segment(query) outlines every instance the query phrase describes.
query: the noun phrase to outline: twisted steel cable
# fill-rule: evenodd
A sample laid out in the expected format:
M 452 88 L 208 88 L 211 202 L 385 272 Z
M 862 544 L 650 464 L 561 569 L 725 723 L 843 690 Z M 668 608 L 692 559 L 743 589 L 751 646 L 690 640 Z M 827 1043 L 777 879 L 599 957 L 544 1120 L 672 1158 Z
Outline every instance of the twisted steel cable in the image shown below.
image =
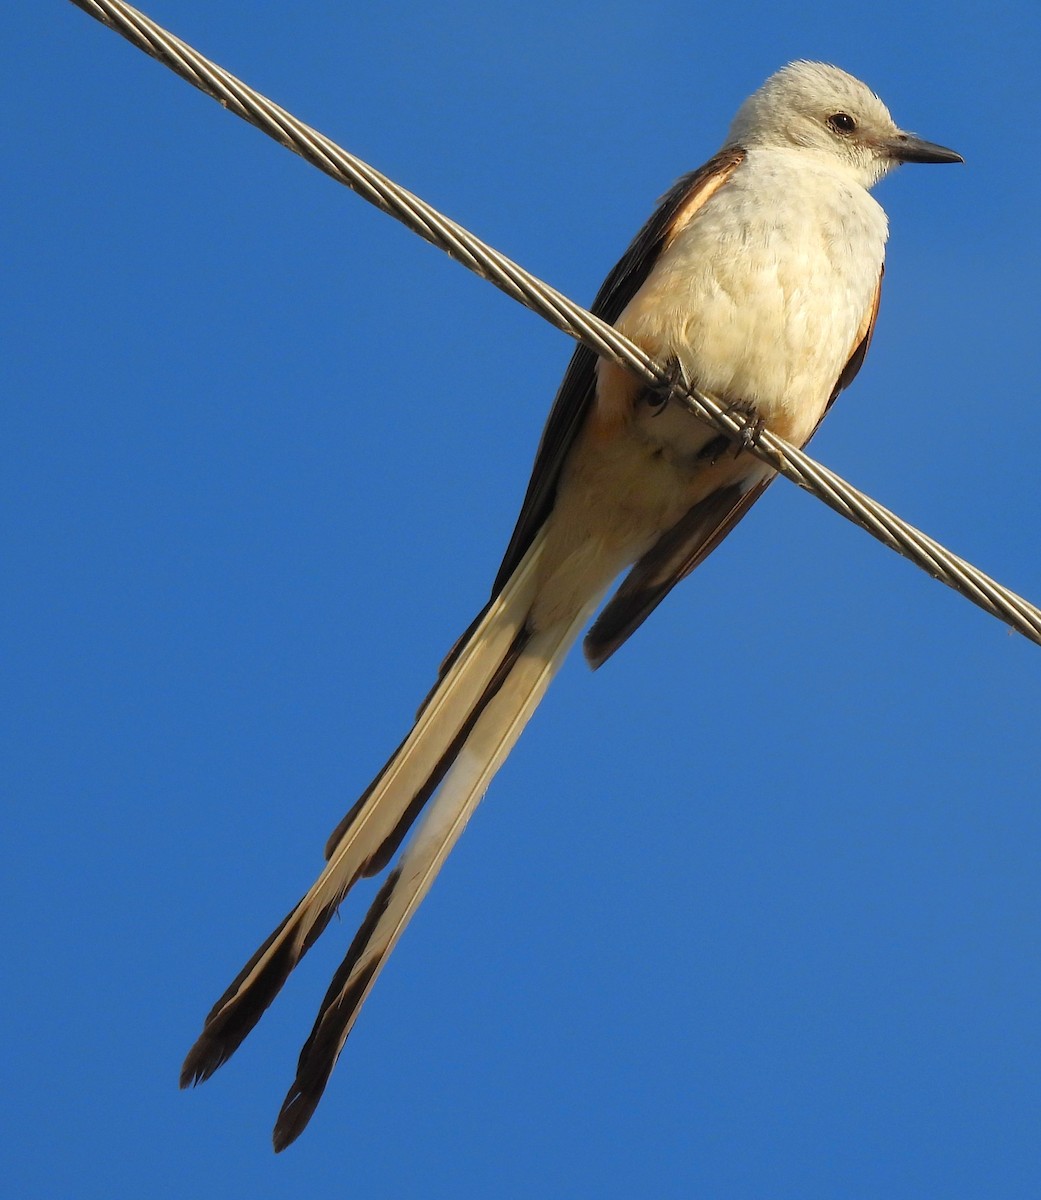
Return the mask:
M 730 437 L 741 437 L 748 418 L 729 411 L 710 395 L 672 382 L 663 367 L 617 331 L 424 202 L 236 78 L 122 0 L 70 0 L 225 107 L 358 194 L 546 320 L 603 357 L 626 367 L 651 386 L 667 392 L 697 417 Z M 794 446 L 763 429 L 747 448 L 771 467 L 937 579 L 1041 646 L 1041 610 L 918 530 Z

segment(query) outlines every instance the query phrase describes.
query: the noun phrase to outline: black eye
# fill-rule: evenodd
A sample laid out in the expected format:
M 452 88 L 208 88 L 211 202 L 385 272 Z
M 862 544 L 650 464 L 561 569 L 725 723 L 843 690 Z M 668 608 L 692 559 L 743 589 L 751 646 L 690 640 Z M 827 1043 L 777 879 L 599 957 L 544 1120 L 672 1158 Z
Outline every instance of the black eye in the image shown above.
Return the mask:
M 828 117 L 827 122 L 828 126 L 835 132 L 844 135 L 852 134 L 856 129 L 857 125 L 855 118 L 844 112 L 839 112 Z

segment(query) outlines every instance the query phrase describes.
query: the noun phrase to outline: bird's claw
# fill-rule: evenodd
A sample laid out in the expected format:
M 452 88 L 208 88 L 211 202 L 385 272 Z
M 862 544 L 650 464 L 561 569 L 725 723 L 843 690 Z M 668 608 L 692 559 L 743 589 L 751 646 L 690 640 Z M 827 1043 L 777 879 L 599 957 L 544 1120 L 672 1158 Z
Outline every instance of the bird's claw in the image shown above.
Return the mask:
M 751 451 L 757 446 L 766 423 L 760 414 L 756 405 L 752 402 L 739 400 L 728 404 L 724 411 L 728 415 L 740 414 L 746 418 L 741 430 L 736 434 L 735 457 L 743 450 Z
M 688 390 L 692 384 L 682 363 L 678 358 L 672 357 L 667 362 L 664 367 L 665 378 L 661 384 L 653 387 L 649 386 L 645 388 L 641 397 L 648 406 L 656 411 L 652 414 L 656 416 L 663 412 L 671 396 L 672 390 L 677 387 Z

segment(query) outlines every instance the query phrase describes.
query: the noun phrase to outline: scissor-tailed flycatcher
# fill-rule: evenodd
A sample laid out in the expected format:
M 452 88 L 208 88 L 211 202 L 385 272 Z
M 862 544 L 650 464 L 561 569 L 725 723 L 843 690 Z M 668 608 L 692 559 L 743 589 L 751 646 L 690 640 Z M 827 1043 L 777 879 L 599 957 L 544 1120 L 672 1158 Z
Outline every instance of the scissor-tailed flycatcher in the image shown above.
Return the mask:
M 246 965 L 214 1007 L 183 1067 L 182 1086 L 207 1078 L 236 1050 L 337 909 L 353 882 L 386 869 L 424 806 L 429 809 L 387 877 L 330 985 L 274 1130 L 276 1151 L 294 1141 L 311 1117 L 360 1008 L 383 964 L 577 636 L 620 571 L 632 569 L 585 636 L 585 654 L 594 668 L 607 659 L 742 517 L 773 477 L 769 467 L 627 373 L 581 346 L 572 359 L 546 425 L 521 513 L 488 603 L 447 657 L 411 731 L 328 840 L 325 867 L 309 891 Z M 591 309 L 692 384 L 737 407 L 796 445 L 804 444 L 864 361 L 878 309 L 888 220 L 868 190 L 895 164 L 959 162 L 959 154 L 900 131 L 881 102 L 864 84 L 832 66 L 796 61 L 774 75 L 740 107 L 722 151 L 672 187 L 603 285 Z

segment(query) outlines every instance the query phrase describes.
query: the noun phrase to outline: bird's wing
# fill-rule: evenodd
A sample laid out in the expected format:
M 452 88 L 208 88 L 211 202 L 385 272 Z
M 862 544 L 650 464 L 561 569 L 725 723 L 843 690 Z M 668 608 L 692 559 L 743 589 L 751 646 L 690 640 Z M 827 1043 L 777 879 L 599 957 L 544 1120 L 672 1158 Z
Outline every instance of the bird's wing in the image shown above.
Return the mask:
M 883 263 L 876 286 L 872 303 L 867 310 L 854 343 L 854 348 L 834 387 L 821 420 L 834 403 L 840 393 L 850 385 L 860 370 L 866 357 L 874 332 L 880 305 L 882 284 L 885 271 Z M 814 432 L 819 426 L 819 420 Z
M 719 488 L 695 505 L 640 558 L 592 626 L 584 641 L 584 650 L 588 661 L 594 668 L 600 666 L 640 626 L 674 586 L 694 570 L 727 535 L 759 497 L 774 477 L 772 473 L 764 478 L 753 476 L 750 484 L 732 483 Z M 868 308 L 849 357 L 835 384 L 824 412 L 828 411 L 839 394 L 852 382 L 863 363 L 874 331 L 880 301 L 882 278 L 881 272 L 872 303 Z

